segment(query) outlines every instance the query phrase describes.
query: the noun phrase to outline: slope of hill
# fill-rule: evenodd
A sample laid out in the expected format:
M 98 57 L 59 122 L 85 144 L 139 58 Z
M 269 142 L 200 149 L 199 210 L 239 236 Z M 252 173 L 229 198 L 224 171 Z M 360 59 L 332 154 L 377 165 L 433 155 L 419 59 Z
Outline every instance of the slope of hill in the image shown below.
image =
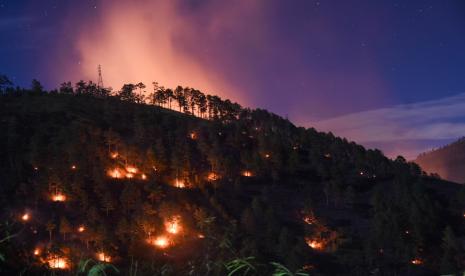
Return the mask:
M 401 158 L 390 160 L 381 153 L 316 130 L 297 127 L 288 121 L 264 110 L 228 109 L 207 120 L 156 106 L 135 103 L 119 96 L 100 97 L 24 90 L 14 90 L 0 97 L 0 160 L 1 252 L 0 274 L 43 274 L 52 271 L 60 275 L 78 274 L 80 261 L 91 258 L 101 265 L 113 264 L 124 275 L 244 275 L 271 275 L 287 269 L 309 275 L 433 275 L 464 271 L 464 190 L 458 185 L 425 176 L 416 165 Z M 204 112 L 213 114 L 216 107 L 212 102 Z
M 465 138 L 462 138 L 455 142 L 435 150 L 419 155 L 414 162 L 420 165 L 424 171 L 433 174 L 438 174 L 442 178 L 459 183 L 465 183 Z

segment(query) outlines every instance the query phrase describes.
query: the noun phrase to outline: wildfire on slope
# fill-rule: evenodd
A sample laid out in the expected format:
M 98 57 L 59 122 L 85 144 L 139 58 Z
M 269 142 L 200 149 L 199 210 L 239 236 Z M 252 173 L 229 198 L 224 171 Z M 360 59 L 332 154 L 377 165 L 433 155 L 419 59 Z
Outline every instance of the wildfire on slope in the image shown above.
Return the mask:
M 52 195 L 52 201 L 57 202 L 62 202 L 66 201 L 66 195 L 63 194 L 59 192 Z
M 207 180 L 210 181 L 215 181 L 219 179 L 219 175 L 214 172 L 210 172 L 207 177 Z
M 174 187 L 179 188 L 185 188 L 187 187 L 184 181 L 177 178 L 176 178 L 174 182 Z
M 252 177 L 253 175 L 251 171 L 247 170 L 246 170 L 242 172 L 242 176 L 247 177 Z
M 159 248 L 164 249 L 169 247 L 172 243 L 172 242 L 167 236 L 161 235 L 149 240 L 148 242 L 153 245 Z
M 325 243 L 323 241 L 318 239 L 307 238 L 305 239 L 308 246 L 316 250 L 323 250 L 325 246 Z

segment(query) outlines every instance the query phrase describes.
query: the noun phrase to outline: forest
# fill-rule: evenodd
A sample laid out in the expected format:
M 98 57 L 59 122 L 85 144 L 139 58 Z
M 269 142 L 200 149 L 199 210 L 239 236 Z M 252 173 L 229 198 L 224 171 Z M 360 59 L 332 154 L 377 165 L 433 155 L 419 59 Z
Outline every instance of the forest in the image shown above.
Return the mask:
M 90 82 L 64 83 L 57 89 L 48 91 L 35 79 L 30 88 L 15 87 L 7 77 L 0 76 L 0 274 L 7 275 L 365 275 L 453 275 L 465 272 L 465 187 L 428 175 L 417 165 L 400 156 L 393 160 L 386 157 L 379 150 L 369 149 L 340 137 L 295 125 L 288 120 L 262 109 L 245 108 L 234 102 L 187 87 L 166 88 L 154 82 L 150 88 L 142 83 L 125 85 L 117 92 Z

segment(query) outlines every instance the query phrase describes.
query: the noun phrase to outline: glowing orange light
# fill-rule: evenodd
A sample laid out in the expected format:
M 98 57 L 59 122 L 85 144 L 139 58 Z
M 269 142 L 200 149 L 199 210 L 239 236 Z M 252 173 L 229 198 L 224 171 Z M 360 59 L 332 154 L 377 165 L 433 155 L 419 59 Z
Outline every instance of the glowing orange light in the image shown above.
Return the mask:
M 265 158 L 270 158 L 272 156 L 269 154 L 265 154 Z
M 315 217 L 311 216 L 305 216 L 303 219 L 305 223 L 310 224 L 308 225 L 313 225 L 311 224 L 315 223 L 316 220 Z
M 415 265 L 420 265 L 424 262 L 420 259 L 418 258 L 414 258 L 416 259 L 411 260 L 411 263 Z
M 203 239 L 206 237 L 202 234 L 198 234 L 197 236 L 199 239 Z
M 52 196 L 52 201 L 57 202 L 62 202 L 66 201 L 66 196 L 64 194 L 58 193 Z
M 136 174 L 138 171 L 138 169 L 137 168 L 132 166 L 129 166 L 125 168 L 128 173 Z
M 77 168 L 76 165 L 72 165 L 71 168 L 73 170 L 75 170 Z
M 316 250 L 320 250 L 324 249 L 324 243 L 322 241 L 311 239 L 306 239 L 306 242 L 308 246 Z
M 113 178 L 114 178 L 118 179 L 123 178 L 123 174 L 120 169 L 116 168 L 114 169 L 112 169 L 108 170 L 107 175 Z
M 26 213 L 22 215 L 21 219 L 24 221 L 28 221 L 30 217 L 31 216 L 27 213 Z
M 79 228 L 78 226 L 78 232 L 82 233 L 83 232 L 85 231 L 85 227 L 84 226 L 80 226 Z
M 144 174 L 142 174 L 141 177 L 142 180 L 146 180 L 147 178 L 148 177 Z
M 168 233 L 174 234 L 178 234 L 182 229 L 180 222 L 181 218 L 178 216 L 174 216 L 166 221 L 165 224 L 165 228 Z
M 133 173 L 126 173 L 125 177 L 126 175 L 126 179 L 127 178 L 131 179 L 132 177 L 133 179 L 134 175 Z
M 193 140 L 197 139 L 197 134 L 195 132 L 191 132 L 189 136 L 189 137 Z
M 36 248 L 33 252 L 34 255 L 37 256 L 40 254 L 40 249 Z
M 48 265 L 53 269 L 65 269 L 69 268 L 69 264 L 67 259 L 61 257 L 53 256 L 47 260 Z
M 176 179 L 174 183 L 174 186 L 178 188 L 186 188 L 186 185 L 182 180 Z
M 111 257 L 107 255 L 103 252 L 99 252 L 98 254 L 97 252 L 97 259 L 102 262 L 111 262 Z
M 151 241 L 149 242 L 156 246 L 163 249 L 169 247 L 170 243 L 169 239 L 165 236 L 159 236 L 157 237 Z
M 114 152 L 110 154 L 110 157 L 113 159 L 117 158 L 119 155 L 119 153 L 118 152 Z
M 208 180 L 211 181 L 216 181 L 219 177 L 216 173 L 212 172 L 210 172 L 207 177 Z
M 242 174 L 243 176 L 248 177 L 252 177 L 252 172 L 247 170 L 245 171 L 243 171 Z

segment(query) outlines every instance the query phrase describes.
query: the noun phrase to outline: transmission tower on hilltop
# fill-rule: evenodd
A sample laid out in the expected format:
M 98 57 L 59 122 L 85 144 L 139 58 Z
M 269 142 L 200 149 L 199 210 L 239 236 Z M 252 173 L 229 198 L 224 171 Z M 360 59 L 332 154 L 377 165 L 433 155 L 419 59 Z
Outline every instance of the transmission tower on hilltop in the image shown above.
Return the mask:
M 104 88 L 103 84 L 103 80 L 102 73 L 101 65 L 99 63 L 98 68 L 98 80 L 97 85 L 98 89 L 102 89 Z

